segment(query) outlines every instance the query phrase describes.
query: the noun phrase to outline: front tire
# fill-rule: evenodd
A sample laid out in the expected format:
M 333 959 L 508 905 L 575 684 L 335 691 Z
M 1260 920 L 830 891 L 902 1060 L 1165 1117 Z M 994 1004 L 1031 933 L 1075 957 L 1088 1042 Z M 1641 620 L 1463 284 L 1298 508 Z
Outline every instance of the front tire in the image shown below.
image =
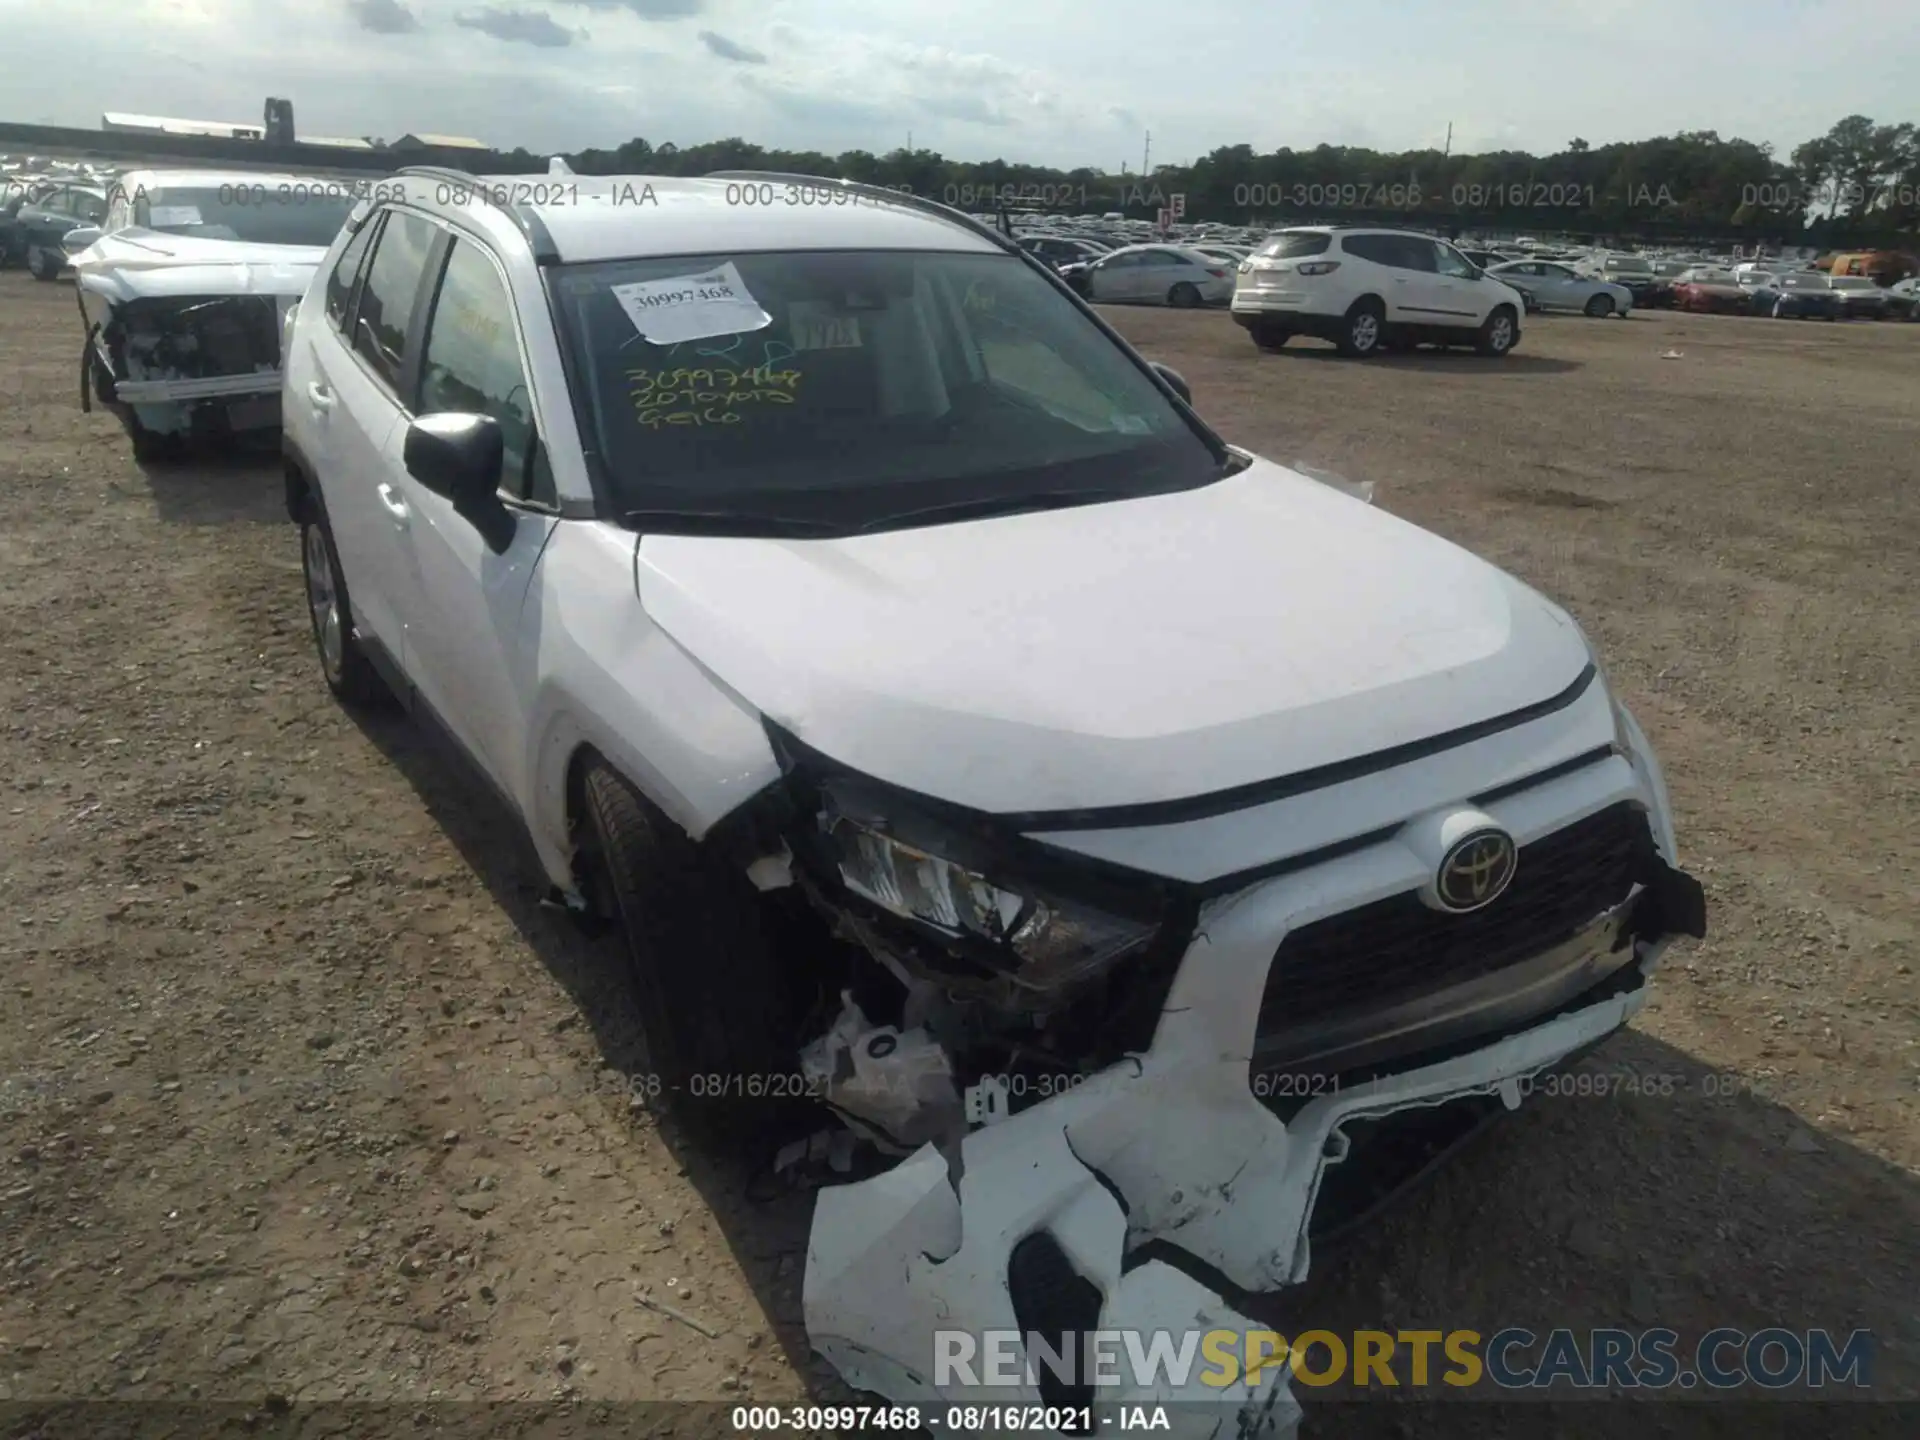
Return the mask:
M 606 764 L 595 759 L 585 771 L 578 828 L 582 879 L 592 904 L 617 922 L 628 952 L 645 1053 L 647 1090 L 704 1142 L 751 1141 L 794 1098 L 795 1086 L 773 1087 L 796 1070 L 788 1020 L 794 1013 L 759 895 L 742 873 L 723 868 Z
M 341 703 L 357 709 L 379 708 L 388 694 L 355 635 L 350 597 L 329 524 L 318 501 L 310 499 L 301 522 L 302 562 L 310 618 L 318 656 L 328 688 Z
M 1503 358 L 1510 352 L 1518 337 L 1516 319 L 1510 306 L 1503 305 L 1495 308 L 1483 323 L 1476 338 L 1475 349 L 1480 355 Z
M 52 282 L 57 280 L 61 266 L 49 260 L 45 251 L 38 247 L 29 246 L 26 255 L 26 263 L 28 271 L 37 281 Z
M 1385 336 L 1384 310 L 1379 301 L 1369 297 L 1356 302 L 1347 313 L 1336 343 L 1341 354 L 1353 358 L 1368 358 L 1380 352 Z
M 1596 294 L 1590 297 L 1584 308 L 1584 313 L 1591 318 L 1605 318 L 1611 315 L 1616 308 L 1612 297 L 1604 294 Z

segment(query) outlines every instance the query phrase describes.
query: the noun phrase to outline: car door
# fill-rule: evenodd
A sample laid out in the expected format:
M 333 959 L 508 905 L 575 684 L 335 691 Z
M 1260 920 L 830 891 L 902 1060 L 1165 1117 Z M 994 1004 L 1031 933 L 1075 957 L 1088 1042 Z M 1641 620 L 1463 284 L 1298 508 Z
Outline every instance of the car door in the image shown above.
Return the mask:
M 58 249 L 59 240 L 78 223 L 72 215 L 72 191 L 63 187 L 40 199 L 22 206 L 17 218 L 23 251 L 28 247 L 45 250 Z
M 1559 309 L 1581 309 L 1595 288 L 1595 283 L 1581 276 L 1568 267 L 1551 263 L 1543 263 L 1539 266 L 1540 274 L 1535 284 L 1536 299 L 1543 307 Z
M 420 608 L 409 621 L 410 667 L 416 684 L 445 724 L 510 796 L 524 794 L 526 696 L 532 693 L 531 657 L 523 645 L 522 612 L 536 564 L 557 519 L 558 503 L 542 445 L 519 326 L 505 274 L 489 251 L 457 234 L 451 238 L 422 333 L 416 416 L 451 413 L 488 415 L 502 428 L 504 457 L 499 497 L 509 521 L 491 541 L 449 499 L 398 468 L 393 482 L 404 491 L 411 518 L 407 533 L 420 581 Z
M 395 481 L 407 415 L 402 401 L 430 256 L 440 228 L 419 213 L 390 207 L 382 216 L 357 283 L 344 332 L 327 325 L 305 328 L 313 339 L 309 373 L 291 401 L 307 407 L 315 430 L 324 432 L 326 459 L 316 466 L 358 629 L 372 633 L 412 678 L 408 622 L 418 609 L 418 580 L 406 534 L 411 518 L 405 495 Z
M 1138 268 L 1141 252 L 1126 251 L 1107 255 L 1089 271 L 1089 288 L 1092 298 L 1103 301 L 1117 301 L 1135 299 L 1138 295 Z
M 1541 262 L 1511 262 L 1502 266 L 1492 278 L 1526 295 L 1536 307 L 1544 307 L 1547 303 L 1542 293 L 1543 266 Z
M 1154 249 L 1144 252 L 1144 261 L 1138 272 L 1137 296 L 1142 299 L 1166 304 L 1170 292 L 1174 286 L 1183 282 L 1191 284 L 1198 290 L 1208 278 L 1201 268 L 1177 252 L 1165 249 Z
M 1441 295 L 1433 242 L 1422 237 L 1391 234 L 1371 236 L 1371 250 L 1386 269 L 1389 281 L 1387 300 L 1388 320 L 1395 323 L 1415 325 L 1440 325 L 1445 307 Z
M 1431 292 L 1435 309 L 1434 322 L 1456 329 L 1477 328 L 1495 303 L 1490 290 L 1481 279 L 1478 268 L 1447 241 L 1430 241 L 1435 268 Z

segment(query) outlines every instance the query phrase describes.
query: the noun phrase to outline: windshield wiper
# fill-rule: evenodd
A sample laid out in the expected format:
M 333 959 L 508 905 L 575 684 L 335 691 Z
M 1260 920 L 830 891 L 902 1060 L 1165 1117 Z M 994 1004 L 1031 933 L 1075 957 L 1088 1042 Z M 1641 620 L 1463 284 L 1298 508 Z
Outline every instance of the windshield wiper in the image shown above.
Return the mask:
M 637 530 L 654 533 L 717 536 L 799 538 L 831 538 L 845 536 L 852 529 L 846 523 L 778 515 L 759 515 L 737 511 L 701 511 L 660 508 L 631 510 L 621 513 L 622 522 Z
M 1087 488 L 1032 492 L 996 497 L 959 500 L 922 508 L 886 514 L 858 526 L 860 532 L 900 527 L 921 521 L 938 519 L 955 521 L 996 517 L 1043 510 L 1126 500 L 1162 492 Z

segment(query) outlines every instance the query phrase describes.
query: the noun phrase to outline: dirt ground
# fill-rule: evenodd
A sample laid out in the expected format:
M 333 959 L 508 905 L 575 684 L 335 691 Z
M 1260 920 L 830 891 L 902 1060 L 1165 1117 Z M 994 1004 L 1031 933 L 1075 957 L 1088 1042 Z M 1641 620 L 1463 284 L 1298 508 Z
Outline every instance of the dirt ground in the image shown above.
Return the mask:
M 71 289 L 0 273 L 0 1204 L 0 1399 L 791 1400 L 837 1392 L 807 1351 L 798 1308 L 809 1204 L 678 1146 L 626 1092 L 633 1030 L 616 958 L 544 909 L 503 816 L 401 721 L 356 723 L 330 702 L 316 669 L 275 465 L 207 462 L 142 472 L 112 418 L 78 409 L 80 332 Z M 1709 887 L 1712 937 L 1674 951 L 1645 1016 L 1589 1063 L 1643 1081 L 1582 1097 L 1537 1098 L 1359 1241 L 1317 1259 L 1310 1283 L 1271 1304 L 1283 1328 L 1670 1325 L 1688 1338 L 1716 1325 L 1875 1332 L 1874 1394 L 1920 1399 L 1920 1034 L 1916 610 L 1920 558 L 1920 325 L 1803 325 L 1711 317 L 1537 320 L 1506 362 L 1425 354 L 1351 365 L 1310 341 L 1264 357 L 1219 313 L 1119 311 L 1115 320 L 1146 353 L 1183 371 L 1203 412 L 1233 441 L 1378 483 L 1378 503 L 1473 547 L 1564 601 L 1595 637 L 1668 767 L 1685 861 Z M 1764 1414 L 1678 1401 L 1579 1407 L 1583 1433 L 1774 1434 Z M 1401 1405 L 1313 1407 L 1313 1435 L 1428 1435 Z M 1913 1409 L 1862 1404 L 1804 1434 L 1913 1435 Z M 1476 1407 L 1466 1434 L 1542 1434 L 1520 1407 Z

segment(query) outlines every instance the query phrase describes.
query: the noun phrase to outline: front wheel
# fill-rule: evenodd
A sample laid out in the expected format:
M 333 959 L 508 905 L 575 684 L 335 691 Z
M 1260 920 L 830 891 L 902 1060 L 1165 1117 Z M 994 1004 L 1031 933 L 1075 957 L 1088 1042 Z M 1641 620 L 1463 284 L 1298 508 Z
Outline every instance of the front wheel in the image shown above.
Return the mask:
M 1584 308 L 1585 314 L 1593 318 L 1604 318 L 1612 314 L 1616 308 L 1612 297 L 1604 294 L 1595 294 L 1589 299 Z
M 1354 358 L 1368 358 L 1378 353 L 1385 338 L 1384 311 L 1377 300 L 1367 299 L 1355 303 L 1347 313 L 1336 343 L 1341 354 Z
M 52 282 L 57 280 L 61 266 L 50 259 L 45 251 L 38 247 L 28 246 L 26 260 L 27 268 L 34 279 L 44 282 Z
M 1511 349 L 1518 337 L 1515 317 L 1510 307 L 1500 306 L 1491 313 L 1480 328 L 1475 345 L 1476 350 L 1483 355 L 1503 358 Z
M 584 772 L 578 825 L 580 878 L 595 909 L 617 922 L 629 953 L 648 1093 L 707 1142 L 752 1141 L 774 1117 L 801 1103 L 790 1020 L 796 1012 L 790 971 L 782 974 L 761 900 L 742 872 L 724 868 L 612 769 L 596 759 Z
M 1173 286 L 1166 297 L 1168 305 L 1175 308 L 1194 308 L 1200 304 L 1200 294 L 1197 288 L 1189 282 L 1180 282 Z

